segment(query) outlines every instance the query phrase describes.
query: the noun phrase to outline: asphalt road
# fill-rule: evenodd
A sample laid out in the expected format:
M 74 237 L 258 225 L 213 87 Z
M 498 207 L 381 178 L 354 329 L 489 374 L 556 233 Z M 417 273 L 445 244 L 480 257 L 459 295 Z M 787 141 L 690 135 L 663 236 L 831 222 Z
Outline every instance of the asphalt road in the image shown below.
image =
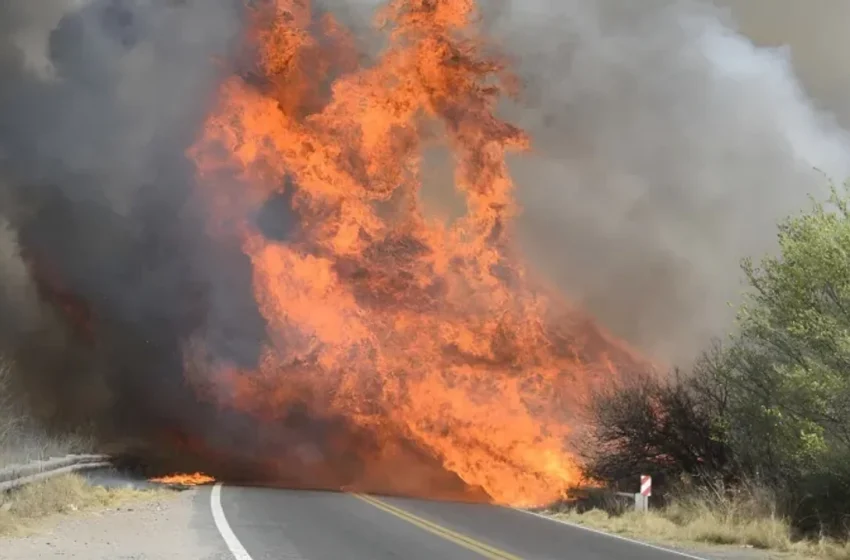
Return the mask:
M 670 560 L 696 557 L 645 545 L 554 521 L 521 511 L 484 505 L 451 503 L 322 492 L 298 491 L 235 487 L 218 485 L 210 491 L 210 508 L 219 533 L 235 560 L 478 560 L 485 558 L 496 560 L 538 560 L 571 559 L 580 560 L 651 559 Z

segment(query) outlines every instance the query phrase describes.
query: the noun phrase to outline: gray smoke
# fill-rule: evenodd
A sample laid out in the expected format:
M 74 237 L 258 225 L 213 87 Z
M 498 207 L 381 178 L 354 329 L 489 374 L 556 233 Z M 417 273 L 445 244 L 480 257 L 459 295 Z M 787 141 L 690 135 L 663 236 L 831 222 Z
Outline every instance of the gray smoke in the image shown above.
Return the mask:
M 850 63 L 844 53 L 850 49 L 850 37 L 847 33 L 845 23 L 850 17 L 850 4 L 842 0 L 811 0 L 805 3 L 792 0 L 718 0 L 719 4 L 730 9 L 731 13 L 743 32 L 761 46 L 782 48 L 787 50 L 795 70 L 806 89 L 812 96 L 815 104 L 821 108 L 835 113 L 839 121 L 846 127 L 850 124 Z
M 519 225 L 523 245 L 535 264 L 593 312 L 605 325 L 661 359 L 687 363 L 710 338 L 731 328 L 732 310 L 725 303 L 736 300 L 742 288 L 738 259 L 748 255 L 758 256 L 774 248 L 776 220 L 805 206 L 808 193 L 822 192 L 827 179 L 813 168 L 840 182 L 850 174 L 850 137 L 831 114 L 816 106 L 798 79 L 789 49 L 757 47 L 742 31 L 737 16 L 768 44 L 782 45 L 784 36 L 774 16 L 792 2 L 727 1 L 734 9 L 693 1 L 531 0 L 506 4 L 488 22 L 526 83 L 524 98 L 506 113 L 533 135 L 534 155 L 515 158 L 512 165 L 525 213 Z M 846 37 L 814 35 L 809 31 L 796 39 L 795 48 L 808 54 L 797 63 L 813 82 L 838 74 L 839 80 L 819 86 L 848 95 L 846 65 L 833 67 L 814 52 L 833 49 L 838 57 Z M 847 3 L 797 3 L 797 21 L 839 19 Z
M 4 3 L 1 41 L 6 69 L 2 91 L 5 144 L 37 143 L 37 158 L 59 168 L 58 172 L 98 173 L 104 184 L 103 190 L 117 210 L 126 211 L 134 188 L 157 180 L 158 166 L 152 164 L 155 157 L 188 133 L 187 124 L 200 113 L 215 91 L 214 82 L 220 70 L 215 67 L 214 57 L 225 55 L 229 42 L 240 29 L 234 2 L 209 2 L 160 0 L 105 1 L 81 0 L 52 0 L 44 2 L 13 1 Z M 32 176 L 32 168 L 20 171 Z
M 152 417 L 166 421 L 180 414 L 180 344 L 187 331 L 206 325 L 204 298 L 215 298 L 220 289 L 214 273 L 227 259 L 207 250 L 191 203 L 191 168 L 183 156 L 215 95 L 220 74 L 233 71 L 225 66 L 241 31 L 241 3 L 188 0 L 7 0 L 0 5 L 0 226 L 0 263 L 5 291 L 0 306 L 0 353 L 15 360 L 17 381 L 28 388 L 43 416 L 58 423 L 91 421 L 118 410 L 127 422 L 145 423 Z M 102 396 L 108 386 L 113 400 Z
M 23 69 L 45 80 L 55 78 L 54 68 L 50 53 L 50 35 L 65 15 L 81 10 L 91 0 L 46 0 L 39 2 L 24 2 L 13 0 L 4 7 L 3 33 L 6 44 L 4 46 L 14 53 Z

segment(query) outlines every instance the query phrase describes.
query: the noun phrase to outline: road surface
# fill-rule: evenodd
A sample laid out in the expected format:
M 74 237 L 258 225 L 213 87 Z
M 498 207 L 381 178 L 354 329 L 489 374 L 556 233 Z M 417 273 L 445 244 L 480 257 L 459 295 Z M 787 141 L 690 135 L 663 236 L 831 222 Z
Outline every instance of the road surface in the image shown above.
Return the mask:
M 210 492 L 210 510 L 217 529 L 233 558 L 243 560 L 478 560 L 484 558 L 494 560 L 612 560 L 621 559 L 644 560 L 678 560 L 697 557 L 653 547 L 561 523 L 520 511 L 484 505 L 432 502 L 408 499 L 364 496 L 324 492 L 297 491 L 234 487 L 216 485 Z
M 558 522 L 525 512 L 491 506 L 319 492 L 243 487 L 216 484 L 173 493 L 161 493 L 113 508 L 58 516 L 30 535 L 19 538 L 0 538 L 0 560 L 70 560 L 163 560 L 168 559 L 209 560 L 541 560 L 696 559 L 704 554 L 682 554 Z M 713 550 L 703 556 L 717 560 L 760 560 L 764 555 L 752 556 L 739 550 L 722 552 Z M 116 476 L 104 476 L 103 484 L 128 484 Z

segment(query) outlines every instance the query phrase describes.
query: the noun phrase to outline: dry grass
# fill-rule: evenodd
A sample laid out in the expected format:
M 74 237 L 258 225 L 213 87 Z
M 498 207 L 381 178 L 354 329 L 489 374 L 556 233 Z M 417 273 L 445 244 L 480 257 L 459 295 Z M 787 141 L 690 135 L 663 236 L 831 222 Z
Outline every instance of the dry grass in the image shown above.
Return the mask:
M 152 493 L 128 489 L 109 489 L 89 485 L 80 475 L 64 475 L 6 493 L 0 493 L 0 535 L 12 535 L 29 531 L 37 520 L 56 513 L 83 510 L 107 506 Z M 7 388 L 9 367 L 0 356 L 0 469 L 11 464 L 25 464 L 34 460 L 86 451 L 89 447 L 83 438 L 65 437 L 59 440 L 45 436 L 16 405 Z
M 18 431 L 0 440 L 0 469 L 15 464 L 25 464 L 37 460 L 47 459 L 51 457 L 61 457 L 71 453 L 86 453 L 91 448 L 90 444 L 85 438 L 71 436 L 65 437 L 60 440 L 48 437 L 33 429 L 34 430 Z
M 25 533 L 31 530 L 37 521 L 57 513 L 68 513 L 115 506 L 131 500 L 148 499 L 162 496 L 167 491 L 159 490 L 141 490 L 126 488 L 110 489 L 89 484 L 82 476 L 70 474 L 49 479 L 40 483 L 32 484 L 0 496 L 0 535 L 12 535 Z
M 65 436 L 61 439 L 52 438 L 47 436 L 27 419 L 26 414 L 16 406 L 8 391 L 9 365 L 0 355 L 0 469 L 11 464 L 21 464 L 37 460 L 79 452 L 85 452 L 92 446 L 85 438 L 77 436 Z
M 721 492 L 715 489 L 693 490 L 663 508 L 644 513 L 629 511 L 619 514 L 611 514 L 600 509 L 592 509 L 583 513 L 571 508 L 547 512 L 559 519 L 630 537 L 669 544 L 729 545 L 750 547 L 784 553 L 789 557 L 818 558 L 829 560 L 850 560 L 850 543 L 824 539 L 817 541 L 795 539 L 789 522 L 777 514 L 772 496 L 756 488 L 746 488 L 735 493 Z
M 128 488 L 106 488 L 89 484 L 82 476 L 70 474 L 56 477 L 6 493 L 0 492 L 0 535 L 12 535 L 26 533 L 33 529 L 37 521 L 55 514 L 89 510 L 113 506 L 129 500 L 162 496 L 165 490 L 140 490 Z M 9 367 L 0 357 L 0 469 L 11 464 L 24 464 L 34 460 L 87 451 L 91 447 L 84 438 L 67 436 L 59 440 L 45 436 L 22 412 L 11 398 L 7 386 Z

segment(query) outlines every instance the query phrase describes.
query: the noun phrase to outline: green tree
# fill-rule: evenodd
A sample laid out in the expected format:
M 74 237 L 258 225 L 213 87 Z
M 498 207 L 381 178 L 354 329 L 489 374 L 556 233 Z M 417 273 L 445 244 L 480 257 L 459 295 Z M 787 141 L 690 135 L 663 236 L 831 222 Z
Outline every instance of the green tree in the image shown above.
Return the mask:
M 733 367 L 730 372 L 743 400 L 740 420 L 765 426 L 763 436 L 776 446 L 773 459 L 796 470 L 816 469 L 827 454 L 846 451 L 850 446 L 850 214 L 846 189 L 833 189 L 827 203 L 814 202 L 812 210 L 784 220 L 779 227 L 779 255 L 765 257 L 757 267 L 749 260 L 744 261 L 743 268 L 752 290 L 748 293 L 739 313 L 740 331 L 731 351 Z
M 811 208 L 779 223 L 777 251 L 756 263 L 746 259 L 742 266 L 749 285 L 738 315 L 738 327 L 726 346 L 715 346 L 705 353 L 688 377 L 646 378 L 598 396 L 592 410 L 596 429 L 586 468 L 588 474 L 611 482 L 630 481 L 643 470 L 663 474 L 668 480 L 684 475 L 709 483 L 716 480 L 734 483 L 748 478 L 771 486 L 785 501 L 786 511 L 802 530 L 845 529 L 850 523 L 850 342 L 850 197 L 847 188 L 832 188 L 830 197 L 822 202 L 813 200 Z

